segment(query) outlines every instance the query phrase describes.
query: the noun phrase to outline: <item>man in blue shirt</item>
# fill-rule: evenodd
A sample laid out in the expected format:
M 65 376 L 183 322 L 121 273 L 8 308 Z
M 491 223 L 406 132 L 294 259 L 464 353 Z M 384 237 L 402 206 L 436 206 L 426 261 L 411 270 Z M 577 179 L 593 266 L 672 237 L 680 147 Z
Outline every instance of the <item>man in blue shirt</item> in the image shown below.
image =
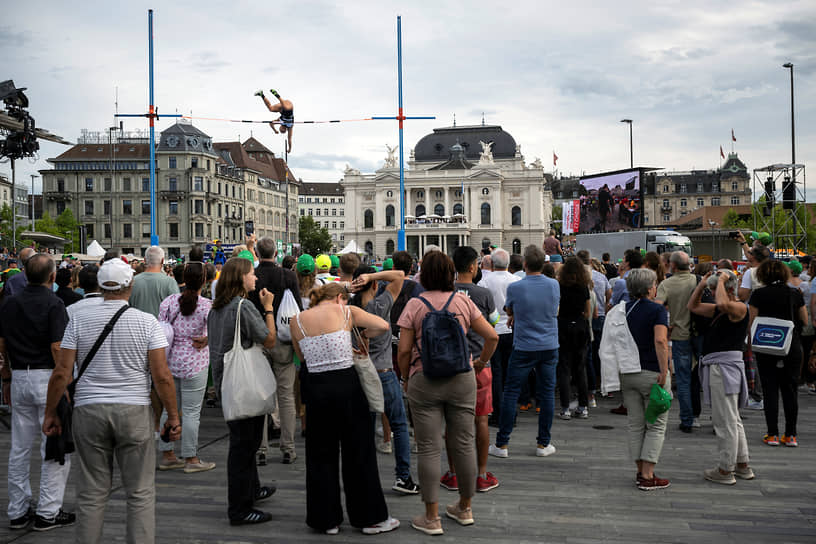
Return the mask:
M 629 302 L 629 296 L 625 280 L 628 275 L 630 270 L 643 267 L 643 259 L 639 250 L 635 249 L 630 249 L 625 252 L 622 266 L 625 271 L 621 279 L 615 282 L 612 291 L 612 296 L 609 305 L 614 306 L 622 301 Z
M 557 316 L 560 299 L 560 290 L 558 282 L 541 274 L 547 259 L 544 251 L 533 244 L 525 248 L 524 259 L 525 278 L 508 285 L 504 309 L 509 317 L 508 325 L 513 328 L 513 352 L 508 363 L 496 441 L 488 450 L 491 455 L 504 458 L 508 457 L 508 445 L 516 413 L 516 407 L 522 384 L 527 378 L 532 368 L 536 369 L 537 397 L 542 405 L 539 417 L 536 455 L 543 457 L 555 453 L 555 447 L 551 444 L 550 435 L 554 411 L 554 392 L 558 359 L 558 329 Z

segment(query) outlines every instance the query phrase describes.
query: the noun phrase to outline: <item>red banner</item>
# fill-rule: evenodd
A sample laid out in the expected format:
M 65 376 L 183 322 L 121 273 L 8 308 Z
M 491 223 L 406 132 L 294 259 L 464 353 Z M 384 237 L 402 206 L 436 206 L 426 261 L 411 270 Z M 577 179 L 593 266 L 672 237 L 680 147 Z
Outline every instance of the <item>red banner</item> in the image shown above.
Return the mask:
M 572 200 L 574 201 L 564 203 L 562 207 L 562 234 L 571 234 L 579 232 L 580 220 L 580 200 Z

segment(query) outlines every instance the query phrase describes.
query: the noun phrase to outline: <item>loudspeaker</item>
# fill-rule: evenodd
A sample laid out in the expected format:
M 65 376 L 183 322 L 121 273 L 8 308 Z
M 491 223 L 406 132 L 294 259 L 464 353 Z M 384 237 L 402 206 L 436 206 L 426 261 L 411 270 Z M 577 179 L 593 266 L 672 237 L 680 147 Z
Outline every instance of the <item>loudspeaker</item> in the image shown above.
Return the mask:
M 785 176 L 783 183 L 783 209 L 787 209 L 790 210 L 794 209 L 796 198 L 796 190 L 795 183 L 790 176 Z

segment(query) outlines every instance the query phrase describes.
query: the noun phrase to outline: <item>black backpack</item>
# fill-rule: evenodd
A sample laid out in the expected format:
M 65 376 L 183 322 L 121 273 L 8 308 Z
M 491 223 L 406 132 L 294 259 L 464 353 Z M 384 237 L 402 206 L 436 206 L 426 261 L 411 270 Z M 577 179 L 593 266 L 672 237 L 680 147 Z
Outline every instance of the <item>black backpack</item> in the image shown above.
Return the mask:
M 397 323 L 408 301 L 409 301 L 417 283 L 411 279 L 406 279 L 397 298 L 395 299 L 390 312 L 390 320 L 393 336 L 399 337 L 400 329 Z
M 470 355 L 464 331 L 454 313 L 448 311 L 448 306 L 457 293 L 454 291 L 446 303 L 440 310 L 436 310 L 422 295 L 417 296 L 428 307 L 429 311 L 424 317 L 422 323 L 422 343 L 423 347 L 420 351 L 424 376 L 431 378 L 445 378 L 454 376 L 471 370 Z

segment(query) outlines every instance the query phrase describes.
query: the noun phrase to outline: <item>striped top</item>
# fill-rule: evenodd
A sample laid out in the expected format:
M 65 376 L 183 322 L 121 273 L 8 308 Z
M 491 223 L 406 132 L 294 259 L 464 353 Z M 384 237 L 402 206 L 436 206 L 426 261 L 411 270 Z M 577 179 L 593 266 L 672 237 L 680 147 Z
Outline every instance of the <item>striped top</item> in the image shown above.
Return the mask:
M 155 317 L 131 307 L 122 315 L 77 384 L 75 394 L 75 406 L 103 403 L 111 403 L 133 405 L 149 405 L 151 380 L 148 361 L 148 350 L 167 348 L 167 340 Z M 67 349 L 77 350 L 77 370 L 106 325 L 122 305 L 127 303 L 122 300 L 110 300 L 98 305 L 89 304 L 74 313 L 66 328 L 61 347 Z

